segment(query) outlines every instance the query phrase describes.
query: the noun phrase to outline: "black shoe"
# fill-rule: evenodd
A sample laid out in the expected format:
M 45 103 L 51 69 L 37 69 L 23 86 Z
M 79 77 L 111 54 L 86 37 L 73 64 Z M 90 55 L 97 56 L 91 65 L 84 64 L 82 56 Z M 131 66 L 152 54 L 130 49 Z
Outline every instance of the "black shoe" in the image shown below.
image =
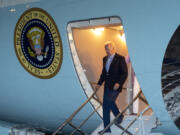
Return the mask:
M 106 131 L 103 133 L 111 133 L 111 131 Z M 104 131 L 102 130 L 97 133 L 100 134 Z
M 121 124 L 123 120 L 124 116 L 125 115 L 121 115 L 115 123 L 116 124 Z

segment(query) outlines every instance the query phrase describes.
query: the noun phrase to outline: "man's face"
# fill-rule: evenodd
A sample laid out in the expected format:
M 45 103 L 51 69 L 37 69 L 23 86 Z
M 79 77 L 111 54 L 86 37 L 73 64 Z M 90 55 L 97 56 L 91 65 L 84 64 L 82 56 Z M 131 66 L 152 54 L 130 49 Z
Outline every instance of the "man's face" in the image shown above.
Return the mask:
M 107 45 L 106 47 L 105 45 L 105 50 L 108 56 L 112 56 L 110 55 L 114 54 L 115 50 L 114 52 L 114 49 L 112 45 Z

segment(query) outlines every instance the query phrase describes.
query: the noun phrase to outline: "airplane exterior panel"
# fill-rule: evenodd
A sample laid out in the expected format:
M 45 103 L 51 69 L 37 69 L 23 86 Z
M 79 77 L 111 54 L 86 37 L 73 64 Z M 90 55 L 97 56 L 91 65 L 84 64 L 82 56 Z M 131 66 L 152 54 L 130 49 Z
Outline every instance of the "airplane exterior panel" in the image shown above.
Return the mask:
M 161 79 L 161 72 L 163 57 L 170 39 L 180 22 L 179 9 L 180 1 L 176 0 L 172 1 L 154 0 L 150 1 L 138 0 L 131 1 L 123 0 L 97 0 L 85 0 L 87 1 L 79 0 L 55 0 L 51 1 L 45 0 L 41 0 L 41 1 L 29 4 L 29 6 L 21 5 L 0 8 L 0 43 L 1 47 L 0 52 L 1 63 L 0 70 L 0 119 L 10 122 L 31 124 L 34 126 L 40 126 L 51 129 L 55 129 L 61 122 L 67 118 L 87 99 L 80 84 L 76 71 L 74 67 L 69 46 L 67 34 L 67 24 L 72 21 L 111 16 L 117 16 L 121 18 L 124 29 L 126 35 L 127 45 L 129 53 L 135 73 L 144 94 L 153 110 L 162 123 L 170 127 L 165 134 L 170 133 L 174 135 L 178 135 L 179 131 L 171 119 L 166 110 L 162 96 Z M 49 79 L 41 79 L 33 76 L 24 69 L 18 60 L 14 48 L 14 32 L 16 24 L 20 16 L 28 9 L 35 7 L 41 8 L 50 14 L 54 20 L 61 36 L 63 52 L 63 58 L 61 67 L 58 73 L 53 77 Z M 94 109 L 89 103 L 83 112 L 76 119 L 80 119 Z M 97 125 L 101 122 L 98 115 L 94 115 L 92 119 L 97 121 Z M 15 8 L 17 12 L 9 12 L 9 8 Z

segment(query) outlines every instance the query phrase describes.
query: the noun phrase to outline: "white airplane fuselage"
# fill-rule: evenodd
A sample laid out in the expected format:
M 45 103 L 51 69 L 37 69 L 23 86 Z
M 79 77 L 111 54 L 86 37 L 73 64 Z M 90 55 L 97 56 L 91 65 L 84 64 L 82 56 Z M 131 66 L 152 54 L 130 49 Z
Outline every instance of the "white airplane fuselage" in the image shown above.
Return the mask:
M 143 92 L 150 106 L 165 128 L 162 132 L 166 135 L 178 135 L 179 131 L 168 114 L 162 97 L 161 82 L 161 75 L 162 63 L 167 46 L 174 32 L 180 23 L 179 10 L 180 1 L 176 0 L 172 1 L 155 0 L 149 1 L 137 0 L 133 1 L 117 0 L 83 0 L 54 0 L 50 1 L 44 0 L 39 0 L 41 1 L 31 3 L 15 5 L 0 8 L 0 56 L 1 60 L 0 73 L 0 120 L 4 121 L 10 125 L 18 125 L 31 127 L 41 129 L 45 132 L 52 132 L 76 110 L 87 98 L 84 92 L 75 69 L 67 34 L 67 25 L 73 21 L 114 16 L 120 17 L 124 28 L 128 50 L 136 76 Z M 27 10 L 34 7 L 44 9 L 53 18 L 57 26 L 62 42 L 62 47 L 63 53 L 62 60 L 62 64 L 59 71 L 54 77 L 47 79 L 40 79 L 27 72 L 20 63 L 16 55 L 14 47 L 14 33 L 17 22 L 21 15 Z M 101 123 L 101 118 L 96 113 L 89 121 L 88 125 L 82 127 L 90 133 Z M 94 110 L 90 103 L 87 105 L 73 121 L 77 123 L 85 118 L 87 114 Z M 10 8 L 15 8 L 16 12 L 10 12 Z

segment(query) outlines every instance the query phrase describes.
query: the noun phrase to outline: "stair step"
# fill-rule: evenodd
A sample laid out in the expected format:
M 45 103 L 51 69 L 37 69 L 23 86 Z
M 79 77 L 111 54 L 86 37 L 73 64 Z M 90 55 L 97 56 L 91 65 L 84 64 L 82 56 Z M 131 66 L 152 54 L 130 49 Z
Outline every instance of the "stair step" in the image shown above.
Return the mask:
M 144 130 L 146 131 L 144 131 L 146 135 L 164 135 L 161 133 L 150 133 L 152 128 L 154 127 L 155 119 L 155 117 L 153 116 L 143 116 L 141 122 L 139 119 L 133 123 L 131 127 L 127 130 L 130 132 L 134 135 L 142 135 L 143 131 L 142 123 L 144 123 Z M 126 128 L 132 121 L 133 120 L 137 117 L 135 116 L 131 115 L 129 116 L 125 116 L 123 121 L 120 125 L 124 128 Z M 111 127 L 111 129 L 112 133 L 108 135 L 115 135 L 119 134 L 120 135 L 123 131 L 115 125 L 113 124 Z M 99 125 L 99 127 L 90 135 L 98 135 L 98 132 L 104 128 L 103 123 Z M 111 116 L 112 121 L 115 118 Z M 126 133 L 122 134 L 125 135 L 129 135 Z

